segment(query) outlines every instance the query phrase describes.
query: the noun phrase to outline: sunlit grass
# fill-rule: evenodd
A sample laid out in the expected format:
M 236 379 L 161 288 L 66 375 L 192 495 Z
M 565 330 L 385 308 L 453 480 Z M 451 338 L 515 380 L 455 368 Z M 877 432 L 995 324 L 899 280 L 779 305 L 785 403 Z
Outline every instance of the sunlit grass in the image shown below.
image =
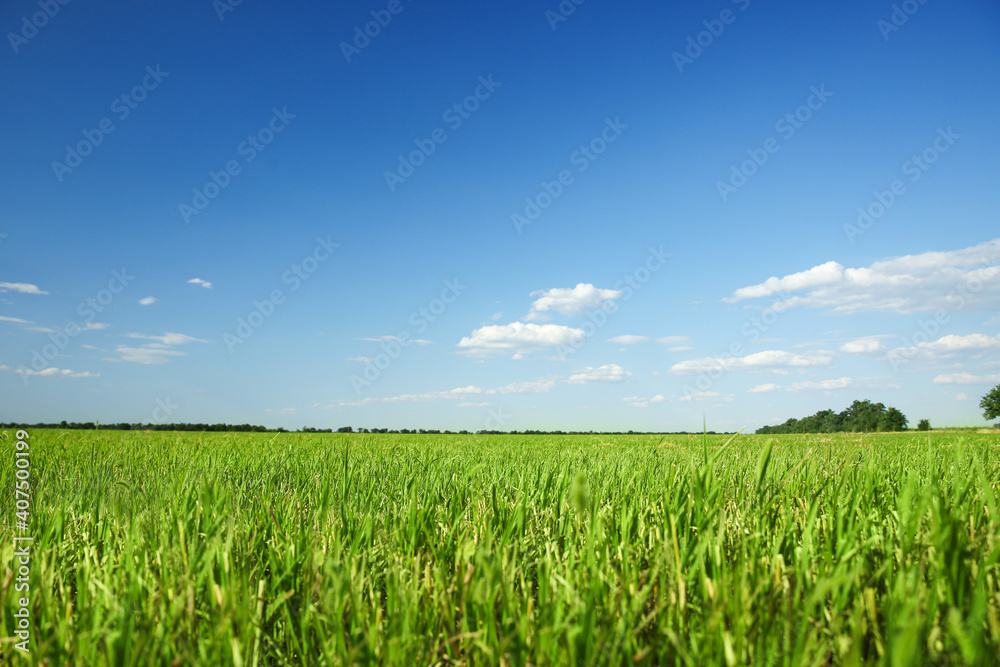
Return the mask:
M 994 435 L 942 434 L 771 436 L 672 436 L 507 436 L 236 434 L 32 431 L 32 581 L 33 660 L 53 665 L 490 665 L 999 664 L 1000 648 L 1000 525 L 997 497 L 1000 480 L 1000 438 Z M 11 568 L 14 503 L 13 432 L 7 432 L 0 470 L 3 490 L 0 550 Z M 15 592 L 8 573 L 0 595 L 4 635 L 12 636 Z M 25 662 L 10 642 L 1 644 L 0 662 Z

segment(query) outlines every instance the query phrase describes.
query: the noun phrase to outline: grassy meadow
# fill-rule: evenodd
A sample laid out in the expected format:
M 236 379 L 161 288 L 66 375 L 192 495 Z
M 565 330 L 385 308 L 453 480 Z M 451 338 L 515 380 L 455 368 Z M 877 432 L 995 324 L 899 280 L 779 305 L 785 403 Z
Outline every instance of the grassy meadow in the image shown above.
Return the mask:
M 241 665 L 975 665 L 1000 664 L 1000 435 L 966 433 L 749 436 L 581 436 L 211 433 L 31 430 L 31 653 L 25 657 L 13 644 L 15 511 L 14 430 L 2 431 L 0 550 L 5 574 L 0 592 L 0 663 L 60 665 Z

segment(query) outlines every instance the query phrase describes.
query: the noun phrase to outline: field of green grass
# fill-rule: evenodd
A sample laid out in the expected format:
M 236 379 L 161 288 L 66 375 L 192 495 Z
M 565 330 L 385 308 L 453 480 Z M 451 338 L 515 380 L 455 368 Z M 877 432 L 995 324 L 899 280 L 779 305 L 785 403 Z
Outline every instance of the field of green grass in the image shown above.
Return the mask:
M 32 555 L 30 579 L 31 653 L 25 656 L 6 638 L 0 646 L 0 663 L 63 665 L 685 665 L 987 665 L 1000 663 L 1000 436 L 989 434 L 925 434 L 768 436 L 531 436 L 262 434 L 31 430 L 30 434 Z M 14 431 L 3 431 L 0 561 L 6 571 L 0 591 L 0 635 L 14 636 L 15 503 Z

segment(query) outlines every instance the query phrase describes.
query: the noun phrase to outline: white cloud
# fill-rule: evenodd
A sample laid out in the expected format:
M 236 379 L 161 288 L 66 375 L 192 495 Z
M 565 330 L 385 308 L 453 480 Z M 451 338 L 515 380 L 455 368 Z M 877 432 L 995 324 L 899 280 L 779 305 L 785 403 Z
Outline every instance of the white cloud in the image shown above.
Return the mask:
M 119 356 L 117 360 L 143 364 L 162 364 L 175 357 L 186 356 L 187 353 L 172 349 L 176 346 L 193 342 L 204 343 L 209 341 L 192 337 L 184 334 L 167 332 L 160 336 L 131 333 L 124 335 L 129 338 L 154 341 L 139 347 L 133 347 L 123 344 L 117 344 L 115 351 Z
M 970 398 L 967 394 L 963 393 L 957 393 L 955 396 L 956 400 L 962 401 L 967 400 Z
M 187 281 L 187 283 L 191 284 L 200 285 L 205 288 L 210 289 L 213 287 L 212 283 L 198 278 L 194 278 Z
M 144 306 L 153 304 L 158 300 L 152 296 L 148 296 L 139 300 L 139 303 Z
M 458 407 L 469 407 L 483 408 L 491 406 L 489 402 L 463 402 L 458 404 Z
M 813 367 L 829 366 L 835 357 L 828 351 L 818 351 L 799 354 L 777 350 L 767 350 L 740 357 L 709 357 L 681 362 L 670 367 L 671 373 L 683 375 L 694 375 L 722 370 L 729 371 L 769 372 L 776 374 L 787 374 L 790 369 L 795 370 Z
M 0 282 L 0 292 L 14 291 L 16 292 L 28 294 L 41 295 L 49 294 L 49 292 L 41 290 L 38 286 L 26 283 L 20 283 Z
M 883 351 L 884 347 L 878 337 L 869 337 L 850 341 L 840 346 L 839 351 L 851 354 L 873 354 Z
M 555 311 L 563 315 L 572 316 L 583 314 L 589 309 L 598 309 L 620 297 L 623 293 L 619 290 L 602 289 L 586 283 L 580 283 L 572 288 L 556 288 L 533 292 L 531 296 L 540 296 L 531 305 L 531 309 L 524 319 L 531 321 L 548 320 L 548 311 Z
M 0 321 L 9 322 L 19 324 L 33 324 L 33 322 L 17 318 L 8 317 L 0 316 Z
M 495 321 L 499 320 L 503 315 L 502 311 L 499 311 L 490 316 L 490 320 Z
M 142 364 L 159 364 L 164 363 L 172 357 L 186 356 L 186 353 L 161 347 L 154 347 L 150 346 L 137 348 L 119 344 L 114 351 L 120 355 L 120 360 L 130 362 Z
M 597 368 L 587 367 L 576 371 L 571 375 L 567 381 L 568 384 L 583 384 L 594 381 L 611 382 L 619 382 L 632 375 L 622 367 L 616 364 L 607 364 Z
M 693 350 L 694 348 L 690 346 L 678 346 L 674 347 L 668 348 L 668 351 L 676 353 L 685 352 Z
M 1000 382 L 1000 374 L 978 376 L 968 372 L 960 372 L 958 373 L 937 375 L 933 380 L 934 383 L 941 384 L 963 384 L 967 385 L 978 384 L 991 384 L 996 382 Z
M 352 357 L 347 358 L 347 361 L 351 361 L 362 362 L 367 363 L 374 362 L 374 358 L 363 356 L 358 356 Z
M 868 267 L 846 268 L 833 261 L 780 278 L 772 277 L 762 283 L 738 289 L 724 301 L 733 302 L 795 292 L 805 292 L 805 296 L 794 296 L 784 300 L 784 307 L 801 306 L 829 308 L 836 312 L 849 313 L 886 310 L 902 313 L 963 308 L 994 309 L 1000 306 L 1000 244 L 1000 238 L 960 250 L 901 256 L 875 262 Z
M 663 344 L 676 346 L 681 345 L 687 345 L 690 341 L 689 337 L 685 336 L 668 336 L 657 339 L 657 342 Z
M 765 393 L 778 391 L 782 389 L 780 385 L 772 383 L 767 383 L 765 384 L 758 385 L 748 390 L 748 393 Z
M 15 369 L 5 365 L 0 365 L 0 370 L 17 373 L 26 376 L 49 377 L 68 377 L 72 378 L 95 377 L 99 377 L 100 373 L 82 372 L 78 372 L 68 369 L 60 369 L 53 367 L 46 368 L 41 371 L 37 371 L 25 368 Z
M 584 337 L 582 329 L 552 324 L 541 325 L 530 323 L 515 322 L 507 325 L 488 325 L 475 330 L 467 337 L 463 337 L 457 345 L 463 353 L 472 356 L 488 356 L 492 354 L 501 354 L 512 353 L 514 358 L 519 358 L 528 353 L 542 349 L 573 344 Z
M 791 393 L 798 393 L 812 391 L 827 391 L 844 388 L 854 385 L 854 380 L 848 376 L 840 378 L 817 381 L 808 381 L 798 382 L 783 386 L 771 383 L 758 385 L 748 390 L 749 393 L 761 393 L 781 391 L 785 391 Z
M 649 337 L 638 335 L 621 335 L 608 339 L 609 342 L 625 345 L 632 345 L 647 342 L 651 339 Z
M 913 346 L 899 347 L 889 351 L 887 355 L 888 360 L 916 358 L 930 360 L 949 358 L 962 353 L 969 354 L 974 357 L 979 357 L 985 352 L 1000 349 L 1000 334 L 991 337 L 985 334 L 977 333 L 976 334 L 962 335 L 949 334 L 934 341 L 921 342 Z
M 177 333 L 173 333 L 167 332 L 160 336 L 132 333 L 126 334 L 126 337 L 132 338 L 153 340 L 158 342 L 163 345 L 172 346 L 194 342 L 206 343 L 208 341 Z

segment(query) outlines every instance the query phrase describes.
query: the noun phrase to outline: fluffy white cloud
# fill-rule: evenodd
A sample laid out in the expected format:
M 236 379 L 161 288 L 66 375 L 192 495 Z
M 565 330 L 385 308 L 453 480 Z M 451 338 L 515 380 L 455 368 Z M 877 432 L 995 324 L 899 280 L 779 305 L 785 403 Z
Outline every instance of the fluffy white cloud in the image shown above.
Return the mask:
M 786 374 L 791 370 L 828 366 L 832 363 L 834 357 L 832 353 L 822 350 L 800 354 L 778 350 L 767 350 L 740 357 L 709 357 L 681 362 L 670 367 L 671 373 L 682 375 L 692 375 L 720 371 L 734 371 L 767 372 L 777 374 Z
M 977 333 L 976 334 L 960 335 L 950 334 L 933 341 L 920 342 L 915 345 L 900 347 L 890 350 L 887 354 L 887 359 L 895 365 L 902 360 L 920 359 L 925 360 L 933 360 L 950 358 L 962 354 L 976 358 L 1000 349 L 1000 334 L 991 337 L 985 334 Z
M 845 388 L 854 384 L 854 380 L 849 377 L 844 377 L 840 378 L 817 381 L 806 381 L 793 383 L 783 386 L 771 383 L 758 385 L 748 390 L 749 393 L 761 393 L 783 391 L 794 393 L 813 391 L 827 391 L 837 389 Z
M 857 339 L 846 343 L 840 346 L 839 351 L 850 354 L 873 354 L 881 352 L 885 349 L 881 341 L 878 337 L 869 337 L 867 338 Z
M 488 325 L 475 330 L 467 337 L 463 337 L 457 345 L 465 355 L 482 357 L 497 354 L 512 353 L 514 358 L 521 358 L 524 354 L 546 348 L 570 345 L 584 337 L 584 330 L 561 325 L 514 322 L 506 325 Z
M 34 284 L 22 283 L 0 282 L 0 292 L 13 291 L 21 293 L 37 295 L 43 295 L 50 293 L 42 290 Z
M 632 345 L 647 342 L 651 339 L 649 337 L 638 335 L 621 335 L 608 339 L 609 342 L 625 345 Z
M 801 306 L 827 308 L 844 313 L 885 310 L 903 313 L 963 308 L 994 309 L 1000 305 L 1000 238 L 960 250 L 909 255 L 878 261 L 868 267 L 847 268 L 833 261 L 780 278 L 772 277 L 762 283 L 738 289 L 724 301 L 731 302 L 780 295 L 784 297 L 784 307 Z M 787 296 L 796 292 L 804 292 L 805 296 Z
M 548 312 L 553 311 L 569 316 L 581 315 L 589 309 L 599 309 L 623 295 L 620 290 L 602 289 L 586 283 L 580 283 L 572 288 L 556 288 L 534 292 L 530 295 L 539 297 L 531 305 L 530 311 L 524 319 L 531 321 L 548 320 Z
M 146 305 L 150 305 L 156 302 L 158 300 L 152 296 L 148 296 L 139 300 L 139 304 L 146 306 Z
M 594 381 L 611 382 L 619 382 L 632 375 L 622 367 L 616 364 L 607 364 L 597 368 L 591 367 L 586 367 L 576 371 L 568 378 L 567 383 L 572 384 L 583 384 Z
M 205 288 L 210 289 L 213 287 L 212 283 L 198 278 L 194 278 L 187 281 L 190 284 L 200 285 Z
M 933 380 L 934 383 L 941 384 L 963 384 L 967 385 L 980 384 L 991 384 L 996 382 L 1000 382 L 1000 374 L 978 376 L 968 372 L 960 372 L 958 373 L 937 375 Z
M 13 323 L 20 324 L 32 324 L 33 322 L 17 318 L 8 317 L 0 316 L 0 321 Z

